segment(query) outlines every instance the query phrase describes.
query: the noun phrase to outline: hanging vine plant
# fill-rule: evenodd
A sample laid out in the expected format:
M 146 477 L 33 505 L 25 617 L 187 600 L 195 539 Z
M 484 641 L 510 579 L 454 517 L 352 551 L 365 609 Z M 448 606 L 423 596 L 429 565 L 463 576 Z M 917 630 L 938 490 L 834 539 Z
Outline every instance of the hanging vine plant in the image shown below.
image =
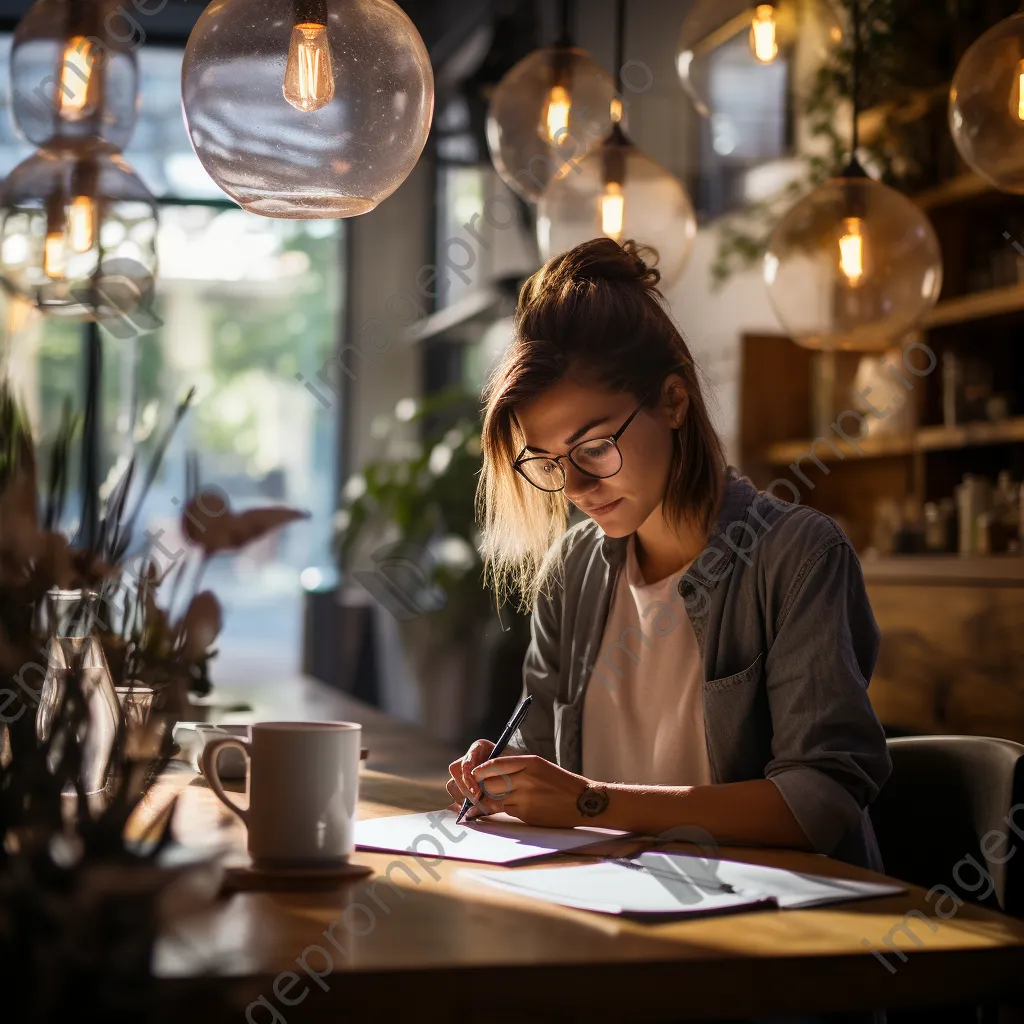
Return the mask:
M 870 74 L 860 76 L 861 140 L 859 156 L 872 175 L 886 184 L 910 193 L 957 173 L 958 163 L 946 125 L 946 96 L 958 57 L 975 37 L 1002 14 L 992 8 L 1016 8 L 1014 0 L 937 0 L 924 6 L 917 0 L 862 0 L 861 42 L 869 60 Z M 805 147 L 798 155 L 804 166 L 802 174 L 776 193 L 717 220 L 718 246 L 711 270 L 713 283 L 717 288 L 737 272 L 750 268 L 762 258 L 770 233 L 781 215 L 798 199 L 840 171 L 847 159 L 849 143 L 846 110 L 852 102 L 852 41 L 849 29 L 853 0 L 833 0 L 847 28 L 842 39 L 812 76 L 806 89 L 796 99 L 795 116 L 804 129 Z

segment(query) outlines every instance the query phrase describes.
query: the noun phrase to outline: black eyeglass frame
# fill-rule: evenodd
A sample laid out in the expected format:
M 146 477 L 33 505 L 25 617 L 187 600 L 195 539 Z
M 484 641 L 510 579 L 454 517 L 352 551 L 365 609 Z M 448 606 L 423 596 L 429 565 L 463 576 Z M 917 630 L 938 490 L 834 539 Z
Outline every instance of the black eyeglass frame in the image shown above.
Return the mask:
M 559 464 L 561 459 L 568 458 L 574 467 L 583 474 L 598 479 L 607 479 L 616 475 L 622 469 L 622 453 L 618 446 L 618 440 L 646 402 L 652 392 L 648 392 L 615 433 L 609 436 L 583 439 L 575 443 L 567 452 L 555 457 L 547 455 L 533 455 L 523 459 L 524 453 L 528 451 L 528 445 L 524 447 L 513 463 L 513 468 L 532 486 L 547 493 L 556 493 L 564 489 L 566 481 L 565 471 Z M 581 446 L 604 440 L 611 441 L 619 453 L 620 464 L 614 473 L 602 476 L 589 472 L 578 465 L 572 457 L 572 453 Z M 562 472 L 563 481 L 561 487 L 552 489 L 542 487 L 530 479 L 522 469 L 524 463 L 537 460 L 553 461 Z

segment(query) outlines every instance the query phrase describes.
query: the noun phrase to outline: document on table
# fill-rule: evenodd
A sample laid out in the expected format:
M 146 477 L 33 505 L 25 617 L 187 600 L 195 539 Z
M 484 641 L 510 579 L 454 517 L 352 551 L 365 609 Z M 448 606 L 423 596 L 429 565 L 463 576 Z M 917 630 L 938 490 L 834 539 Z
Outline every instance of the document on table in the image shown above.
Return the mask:
M 408 814 L 363 820 L 356 822 L 355 842 L 356 848 L 406 853 L 416 853 L 426 858 L 440 857 L 498 864 L 509 864 L 558 852 L 574 851 L 596 843 L 634 834 L 621 831 L 594 827 L 556 828 L 529 826 L 504 813 L 491 815 L 484 819 L 455 823 L 456 813 L 447 809 L 432 812 Z
M 828 878 L 769 867 L 686 855 L 649 852 L 631 860 L 608 860 L 589 865 L 504 872 L 492 872 L 476 869 L 460 869 L 457 877 L 509 892 L 571 907 L 613 914 L 701 914 L 758 907 L 801 908 L 905 892 L 903 886 Z

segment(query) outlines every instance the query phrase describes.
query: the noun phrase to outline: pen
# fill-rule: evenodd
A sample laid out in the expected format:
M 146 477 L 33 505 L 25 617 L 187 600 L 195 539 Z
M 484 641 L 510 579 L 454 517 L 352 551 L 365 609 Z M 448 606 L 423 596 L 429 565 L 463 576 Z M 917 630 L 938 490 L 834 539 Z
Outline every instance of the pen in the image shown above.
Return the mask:
M 526 716 L 533 699 L 532 695 L 527 695 L 521 702 L 506 726 L 494 747 L 488 759 L 500 756 L 507 744 Z M 466 798 L 456 819 L 456 824 L 460 823 L 463 817 L 473 805 L 470 799 Z
M 629 858 L 623 857 L 611 857 L 610 862 L 635 870 L 647 873 L 657 878 L 663 878 L 669 881 L 682 881 L 710 891 L 718 891 L 735 894 L 737 890 L 728 882 L 715 882 L 699 881 L 686 876 L 685 872 L 674 872 L 662 871 Z

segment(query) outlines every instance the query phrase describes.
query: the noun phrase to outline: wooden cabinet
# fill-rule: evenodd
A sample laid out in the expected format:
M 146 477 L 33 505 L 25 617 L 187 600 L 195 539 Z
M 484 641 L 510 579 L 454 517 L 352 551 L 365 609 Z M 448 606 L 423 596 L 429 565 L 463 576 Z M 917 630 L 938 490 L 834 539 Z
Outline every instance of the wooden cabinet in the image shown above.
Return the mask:
M 900 393 L 912 415 L 897 433 L 873 432 L 852 386 L 860 355 L 842 353 L 826 356 L 799 348 L 784 336 L 743 336 L 739 410 L 739 464 L 755 482 L 778 496 L 824 510 L 840 522 L 861 555 L 873 608 L 884 636 L 870 692 L 880 719 L 895 732 L 957 732 L 1003 736 L 1024 742 L 1024 556 L 905 556 L 870 558 L 878 503 L 892 500 L 919 513 L 925 503 L 949 496 L 966 471 L 994 478 L 1005 468 L 1019 482 L 1024 472 L 1024 198 L 996 193 L 968 173 L 917 198 L 932 219 L 944 251 L 943 297 L 908 341 L 913 347 L 893 357 L 886 371 L 909 382 Z M 951 425 L 944 409 L 943 356 L 947 353 L 988 366 L 999 408 Z M 1009 264 L 1019 260 L 1019 280 L 1006 280 Z M 829 397 L 820 384 L 835 381 L 835 393 Z

